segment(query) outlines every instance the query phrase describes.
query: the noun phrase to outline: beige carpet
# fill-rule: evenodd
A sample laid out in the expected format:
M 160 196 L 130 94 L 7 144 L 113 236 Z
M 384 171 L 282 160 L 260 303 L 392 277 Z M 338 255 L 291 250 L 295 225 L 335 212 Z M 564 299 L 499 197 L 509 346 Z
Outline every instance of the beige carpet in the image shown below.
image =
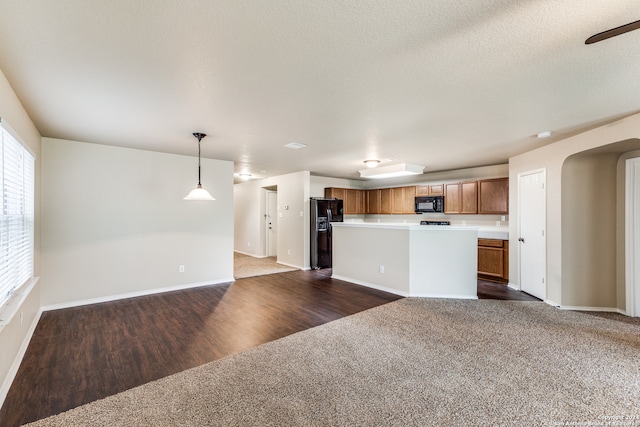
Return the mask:
M 271 257 L 259 258 L 235 252 L 234 255 L 234 276 L 236 279 L 291 271 L 298 270 L 297 268 L 284 265 L 276 262 L 276 257 Z
M 615 417 L 630 417 L 632 423 L 607 425 L 639 425 L 640 418 L 640 329 L 637 325 L 575 312 L 562 311 L 539 302 L 425 299 L 408 298 L 394 302 L 265 344 L 251 350 L 144 385 L 33 424 L 39 426 L 372 426 L 528 426 L 605 425 Z

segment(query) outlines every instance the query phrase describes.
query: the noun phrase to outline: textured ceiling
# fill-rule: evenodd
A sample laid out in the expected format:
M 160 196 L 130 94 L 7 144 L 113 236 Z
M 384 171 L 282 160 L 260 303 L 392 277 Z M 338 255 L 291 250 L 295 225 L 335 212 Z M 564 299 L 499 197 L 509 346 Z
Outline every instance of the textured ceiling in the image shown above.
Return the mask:
M 512 156 L 593 126 L 640 110 L 640 30 L 587 46 L 583 41 L 593 34 L 640 19 L 640 3 L 636 0 L 545 1 L 481 0 L 398 0 L 394 1 L 270 0 L 0 0 L 0 66 L 43 136 L 191 155 L 197 152 L 193 130 L 208 133 L 202 144 L 202 156 L 235 161 L 236 171 L 249 170 L 256 178 L 305 169 L 317 174 L 356 179 L 365 159 L 378 158 L 426 165 L 425 172 L 504 163 Z M 551 138 L 539 141 L 534 135 L 546 129 L 555 132 Z M 282 146 L 295 140 L 308 147 L 292 151 Z

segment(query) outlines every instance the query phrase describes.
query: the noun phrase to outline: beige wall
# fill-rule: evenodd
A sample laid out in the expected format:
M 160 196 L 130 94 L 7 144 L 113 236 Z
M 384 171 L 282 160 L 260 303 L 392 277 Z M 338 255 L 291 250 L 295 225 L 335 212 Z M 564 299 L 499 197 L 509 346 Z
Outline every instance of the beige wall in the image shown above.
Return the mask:
M 42 306 L 71 305 L 77 303 L 207 283 L 216 283 L 233 280 L 233 162 L 202 159 L 202 184 L 217 199 L 211 202 L 187 201 L 181 199 L 197 184 L 197 159 L 193 157 L 47 138 L 43 138 L 42 247 Z M 179 273 L 179 265 L 185 265 L 185 273 Z
M 619 156 L 614 153 L 587 152 L 568 157 L 562 169 L 562 260 L 562 304 L 566 306 L 593 307 L 617 307 L 616 282 L 616 211 L 617 161 Z
M 547 211 L 547 299 L 554 304 L 571 307 L 575 306 L 616 309 L 624 309 L 624 301 L 620 297 L 619 260 L 611 256 L 610 251 L 617 252 L 618 243 L 613 243 L 609 234 L 605 239 L 606 252 L 599 250 L 597 244 L 593 248 L 577 247 L 578 244 L 593 244 L 593 239 L 603 235 L 602 226 L 610 232 L 612 228 L 616 230 L 613 234 L 618 236 L 618 211 L 607 207 L 601 212 L 582 210 L 569 206 L 573 203 L 583 203 L 575 198 L 580 196 L 590 200 L 594 192 L 609 190 L 615 194 L 619 191 L 616 181 L 617 159 L 625 152 L 640 149 L 640 113 L 612 123 L 511 158 L 509 164 L 510 188 L 510 282 L 519 287 L 518 205 L 518 174 L 524 172 L 542 168 L 546 169 Z M 585 282 L 585 272 L 579 271 L 585 267 L 593 272 L 599 271 L 596 277 L 606 282 L 596 284 L 594 279 Z M 600 147 L 609 147 L 598 152 L 570 157 Z M 567 170 L 562 172 L 566 162 Z M 614 205 L 619 203 L 616 197 Z M 563 213 L 563 208 L 569 211 Z
M 22 304 L 17 314 L 0 331 L 0 404 L 7 393 L 11 381 L 17 370 L 21 354 L 25 350 L 32 331 L 39 317 L 40 307 L 40 284 L 36 284 L 27 298 Z M 32 152 L 36 157 L 35 182 L 35 275 L 40 276 L 40 232 L 41 226 L 40 203 L 40 186 L 41 152 L 40 148 L 41 140 L 40 135 L 1 70 L 0 71 L 0 115 L 3 125 L 8 125 L 16 135 Z M 20 322 L 20 311 L 24 315 Z
M 259 180 L 236 184 L 234 188 L 235 243 L 233 248 L 237 251 L 255 256 L 266 256 L 265 224 L 264 217 L 266 210 L 266 189 L 274 189 L 277 193 L 278 216 L 277 231 L 277 262 L 308 270 L 310 264 L 309 257 L 309 213 L 310 175 L 308 170 Z

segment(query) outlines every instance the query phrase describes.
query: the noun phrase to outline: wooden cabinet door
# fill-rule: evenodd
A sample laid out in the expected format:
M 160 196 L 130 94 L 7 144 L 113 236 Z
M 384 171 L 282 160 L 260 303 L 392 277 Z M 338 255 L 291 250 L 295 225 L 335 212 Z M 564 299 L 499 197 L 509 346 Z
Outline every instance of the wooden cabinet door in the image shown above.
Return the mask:
M 445 184 L 445 204 L 444 213 L 460 213 L 460 198 L 461 194 L 460 189 L 460 185 L 456 183 L 457 184 Z
M 444 184 L 437 184 L 435 185 L 426 185 L 416 186 L 416 191 L 415 196 L 440 196 L 444 195 Z
M 379 189 L 380 195 L 380 207 L 379 214 L 388 214 L 392 213 L 392 193 L 391 188 Z
M 400 214 L 404 213 L 404 187 L 399 187 L 397 188 L 391 188 L 391 201 L 392 199 L 391 213 L 396 214 Z
M 334 198 L 339 199 L 344 201 L 345 199 L 345 189 L 343 188 L 335 188 L 331 187 L 329 188 L 325 188 L 325 198 Z
M 497 179 L 492 179 L 482 180 L 478 182 L 478 214 L 508 214 L 508 178 L 499 178 Z
M 366 212 L 368 214 L 376 214 L 380 213 L 380 190 L 366 190 L 366 197 L 367 201 Z
M 443 184 L 440 184 L 436 185 L 429 185 L 429 195 L 432 196 L 440 196 L 444 195 L 444 186 Z
M 404 187 L 404 205 L 403 212 L 406 214 L 410 214 L 415 213 L 415 199 L 417 191 L 417 187 L 413 186 L 408 187 Z
M 509 274 L 509 258 L 508 241 L 493 239 L 478 239 L 478 275 L 483 276 L 488 279 L 504 283 L 508 282 Z
M 503 248 L 487 247 L 478 246 L 478 273 L 499 278 L 502 278 L 504 267 L 503 261 L 504 261 Z
M 478 212 L 477 207 L 477 181 L 470 181 L 468 182 L 463 182 L 460 184 L 461 190 L 461 196 L 460 213 L 467 214 L 475 214 Z
M 366 214 L 367 212 L 367 194 L 366 190 L 357 190 L 357 212 L 355 213 L 362 214 Z
M 358 190 L 352 189 L 344 189 L 345 196 L 344 201 L 344 214 L 354 214 L 358 213 L 358 205 L 357 194 Z

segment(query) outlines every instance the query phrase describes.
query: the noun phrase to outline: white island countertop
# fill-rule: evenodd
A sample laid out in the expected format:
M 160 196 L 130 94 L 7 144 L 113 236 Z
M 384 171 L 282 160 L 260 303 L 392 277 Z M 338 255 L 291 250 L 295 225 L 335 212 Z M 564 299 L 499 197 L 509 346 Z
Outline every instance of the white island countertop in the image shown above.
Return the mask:
M 413 229 L 432 228 L 463 229 L 478 230 L 478 238 L 485 239 L 509 240 L 509 229 L 508 225 L 497 226 L 477 225 L 421 225 L 419 223 L 401 222 L 375 222 L 353 221 L 345 221 L 347 222 L 342 222 L 331 223 L 334 225 L 347 224 L 351 226 L 368 227 L 395 228 L 399 227 L 408 229 L 412 227 L 416 227 Z
M 332 223 L 333 237 L 332 277 L 404 296 L 452 298 L 477 298 L 477 249 L 478 227 L 466 226 L 453 226 L 352 222 Z

